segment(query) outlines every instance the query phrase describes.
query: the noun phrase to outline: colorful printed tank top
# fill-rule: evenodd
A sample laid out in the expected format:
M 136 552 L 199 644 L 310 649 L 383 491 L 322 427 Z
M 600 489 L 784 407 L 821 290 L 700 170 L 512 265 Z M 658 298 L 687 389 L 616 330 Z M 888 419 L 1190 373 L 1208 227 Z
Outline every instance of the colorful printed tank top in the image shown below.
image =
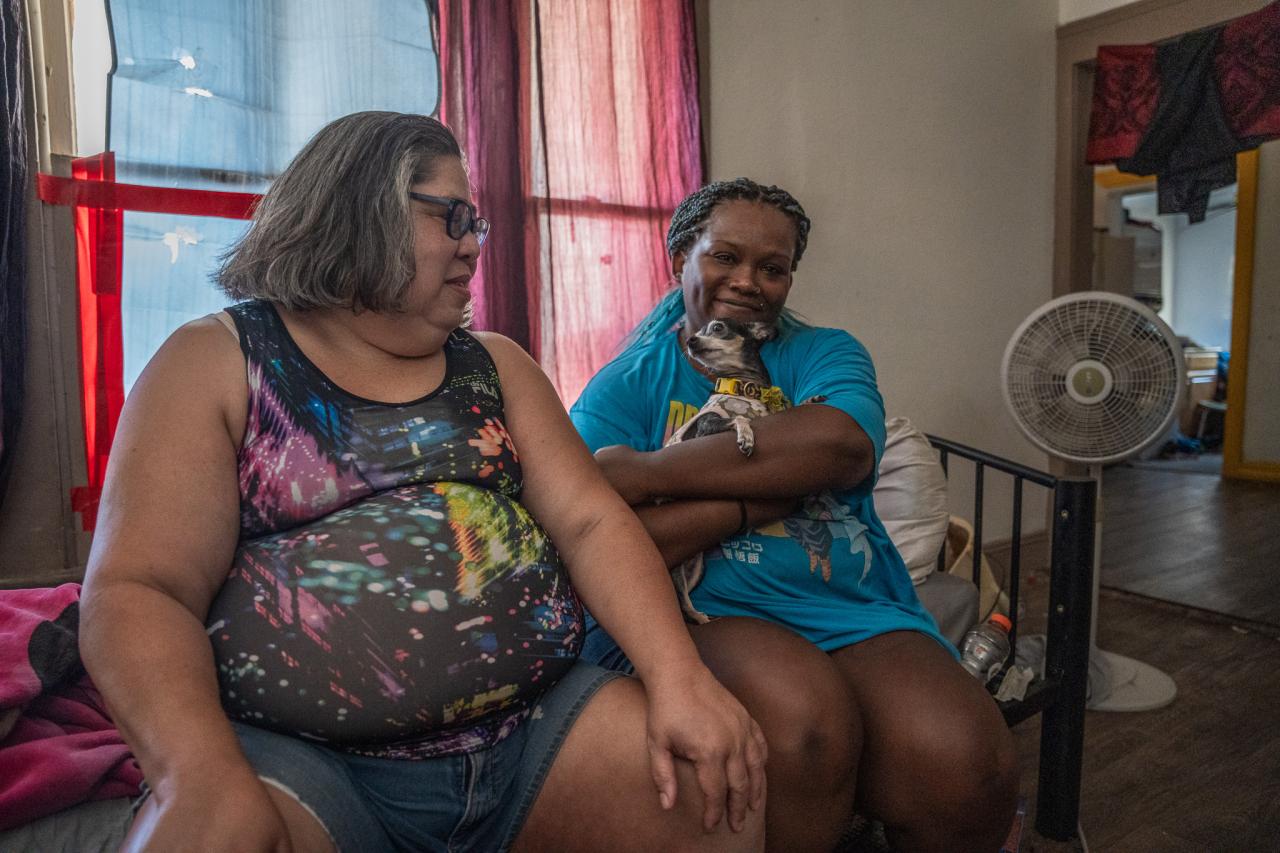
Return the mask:
M 335 385 L 300 352 L 271 303 L 250 301 L 230 308 L 247 363 L 249 398 L 246 432 L 238 455 L 241 513 L 241 538 L 228 579 L 210 608 L 207 627 L 213 646 L 224 708 L 233 719 L 324 742 L 341 750 L 382 757 L 417 759 L 479 749 L 503 739 L 526 716 L 534 700 L 572 666 L 581 646 L 582 610 L 548 536 L 518 502 L 522 483 L 519 457 L 504 426 L 502 398 L 496 367 L 481 343 L 461 329 L 445 344 L 446 376 L 438 390 L 412 403 L 388 404 L 358 398 Z

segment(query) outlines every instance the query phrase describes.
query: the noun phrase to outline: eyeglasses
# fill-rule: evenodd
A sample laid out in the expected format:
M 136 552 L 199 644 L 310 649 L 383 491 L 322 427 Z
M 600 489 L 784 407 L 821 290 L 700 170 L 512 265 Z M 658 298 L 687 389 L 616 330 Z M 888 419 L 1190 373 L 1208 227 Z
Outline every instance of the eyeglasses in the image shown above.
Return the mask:
M 475 206 L 463 199 L 435 196 L 409 191 L 409 198 L 446 207 L 445 220 L 446 232 L 451 239 L 460 240 L 469 232 L 474 233 L 479 244 L 483 245 L 489 233 L 490 225 L 488 220 L 478 216 Z

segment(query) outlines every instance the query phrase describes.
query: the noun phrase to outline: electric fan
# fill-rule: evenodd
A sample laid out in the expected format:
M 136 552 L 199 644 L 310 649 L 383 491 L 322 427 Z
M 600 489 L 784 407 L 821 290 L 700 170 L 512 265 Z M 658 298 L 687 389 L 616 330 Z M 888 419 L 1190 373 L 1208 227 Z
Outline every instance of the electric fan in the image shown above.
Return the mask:
M 1096 647 L 1099 579 L 1101 571 L 1102 465 L 1128 458 L 1166 436 L 1179 407 L 1185 372 L 1181 347 L 1171 329 L 1150 310 L 1133 299 L 1102 291 L 1069 294 L 1046 303 L 1024 320 L 1007 344 L 1002 365 L 1002 383 L 1005 401 L 1018 426 L 1033 443 L 1050 454 L 1072 462 L 1085 463 L 1098 486 L 1090 638 L 1089 707 L 1094 710 L 1135 711 L 1156 709 L 1173 701 L 1177 687 L 1168 675 L 1144 663 Z

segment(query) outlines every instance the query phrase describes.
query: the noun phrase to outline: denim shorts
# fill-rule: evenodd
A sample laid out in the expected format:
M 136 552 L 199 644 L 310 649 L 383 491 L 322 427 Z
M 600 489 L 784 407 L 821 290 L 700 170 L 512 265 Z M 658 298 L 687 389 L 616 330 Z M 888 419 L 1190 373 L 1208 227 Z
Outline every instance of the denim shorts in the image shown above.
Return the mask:
M 527 719 L 508 737 L 488 749 L 422 760 L 398 760 L 352 755 L 293 737 L 238 723 L 232 723 L 249 761 L 261 779 L 291 794 L 322 823 L 339 851 L 506 851 L 514 841 L 574 720 L 599 688 L 620 674 L 580 661 L 538 701 Z
M 627 656 L 609 634 L 592 618 L 588 615 L 583 645 L 580 655 L 580 660 L 614 672 L 629 675 L 635 675 L 634 666 Z

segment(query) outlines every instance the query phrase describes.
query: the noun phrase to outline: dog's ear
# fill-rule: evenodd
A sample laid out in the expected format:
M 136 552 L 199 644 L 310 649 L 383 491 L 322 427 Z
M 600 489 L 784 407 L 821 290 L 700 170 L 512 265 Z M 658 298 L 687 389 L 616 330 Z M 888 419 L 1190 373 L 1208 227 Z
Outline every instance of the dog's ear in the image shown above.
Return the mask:
M 753 339 L 762 343 L 773 339 L 777 334 L 777 329 L 774 323 L 758 321 L 753 321 L 746 324 L 748 332 Z

